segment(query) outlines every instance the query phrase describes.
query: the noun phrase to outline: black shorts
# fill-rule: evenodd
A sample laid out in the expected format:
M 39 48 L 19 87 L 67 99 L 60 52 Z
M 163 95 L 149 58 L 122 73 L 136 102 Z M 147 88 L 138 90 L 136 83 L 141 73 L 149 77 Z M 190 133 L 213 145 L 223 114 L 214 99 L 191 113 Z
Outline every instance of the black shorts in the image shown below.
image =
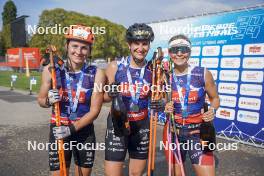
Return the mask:
M 112 117 L 109 115 L 107 119 L 107 127 L 105 139 L 105 160 L 110 161 L 116 161 L 123 162 L 125 159 L 127 150 L 128 150 L 129 156 L 129 157 L 133 159 L 137 159 L 146 160 L 148 157 L 149 135 L 149 122 L 148 118 L 143 120 L 130 122 L 131 134 L 128 136 L 118 137 L 114 135 L 114 130 L 112 122 Z
M 70 167 L 71 159 L 73 153 L 75 164 L 81 167 L 89 168 L 93 167 L 95 151 L 95 143 L 96 141 L 93 124 L 92 124 L 85 127 L 79 131 L 74 135 L 68 137 L 64 139 L 64 148 L 66 167 Z M 55 171 L 60 169 L 59 163 L 59 159 L 57 150 L 56 145 L 49 145 L 49 161 L 50 171 Z M 49 140 L 50 144 L 54 144 L 56 143 L 55 138 L 52 131 L 52 128 L 55 127 L 55 124 L 50 124 L 50 131 Z

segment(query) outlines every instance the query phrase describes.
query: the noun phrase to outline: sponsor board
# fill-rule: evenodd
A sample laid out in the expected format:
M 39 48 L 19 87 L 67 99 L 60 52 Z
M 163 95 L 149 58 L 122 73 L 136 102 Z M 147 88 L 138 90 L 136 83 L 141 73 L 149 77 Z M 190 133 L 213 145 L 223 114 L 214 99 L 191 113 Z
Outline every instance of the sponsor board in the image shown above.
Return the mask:
M 254 124 L 258 124 L 259 122 L 259 113 L 255 112 L 254 112 L 239 110 L 237 114 L 237 120 L 241 122 L 244 122 Z
M 258 43 L 254 44 L 246 44 L 244 47 L 244 55 L 264 55 L 264 43 Z
M 263 71 L 242 71 L 241 81 L 242 80 L 244 82 L 254 82 L 259 83 L 263 82 Z
M 235 107 L 236 106 L 237 98 L 234 96 L 219 95 L 220 99 L 220 106 Z
M 239 68 L 240 66 L 240 58 L 238 57 L 231 57 L 229 58 L 225 57 L 221 59 L 221 68 Z
M 202 55 L 205 56 L 219 56 L 220 50 L 220 46 L 204 46 L 202 50 Z
M 219 93 L 230 94 L 237 94 L 238 90 L 238 84 L 234 83 L 226 83 L 220 82 L 218 85 L 218 91 Z
M 260 107 L 261 103 L 260 99 L 254 98 L 240 97 L 239 100 L 238 107 L 240 108 L 252 110 L 260 110 Z
M 215 80 L 219 94 L 224 96 L 221 101 L 222 112 L 217 114 L 219 118 L 215 121 L 218 133 L 223 131 L 226 137 L 234 138 L 236 131 L 240 131 L 246 135 L 240 136 L 236 140 L 264 147 L 264 135 L 262 135 L 264 124 L 264 113 L 263 109 L 264 93 L 264 68 L 263 64 L 264 52 L 264 11 L 263 7 L 257 7 L 251 9 L 241 10 L 230 13 L 231 12 L 217 14 L 172 20 L 150 23 L 155 33 L 155 39 L 148 55 L 149 60 L 152 56 L 154 51 L 160 46 L 164 48 L 168 48 L 168 42 L 172 36 L 179 34 L 183 34 L 189 37 L 192 43 L 193 49 L 192 58 L 196 59 L 192 61 L 193 65 L 198 65 L 197 57 L 199 60 L 199 66 L 206 66 L 211 72 Z M 244 111 L 250 111 L 259 113 L 259 120 L 255 117 L 249 115 L 245 116 L 240 116 L 240 121 L 237 120 L 239 110 Z M 203 58 L 218 58 L 218 65 L 208 62 Z M 239 105 L 239 97 L 253 98 L 260 100 L 244 102 L 240 99 Z M 260 110 L 255 110 L 250 106 L 256 106 L 255 102 L 260 103 Z M 234 97 L 236 97 L 236 105 L 234 108 Z M 238 130 L 230 130 L 236 127 Z M 250 138 L 256 134 L 255 138 Z M 255 71 L 253 72 L 244 72 L 246 71 Z M 241 121 L 249 121 L 248 123 Z M 227 106 L 222 105 L 227 104 Z
M 217 58 L 202 58 L 201 62 L 201 66 L 203 67 L 210 68 L 217 68 L 218 67 L 219 59 Z
M 242 45 L 223 45 L 222 50 L 222 54 L 223 56 L 227 56 L 240 55 L 242 51 Z
M 199 58 L 190 58 L 188 61 L 188 62 L 192 67 L 199 66 Z
M 217 80 L 218 72 L 217 70 L 209 70 L 212 74 L 214 80 Z
M 234 109 L 224 108 L 220 107 L 216 112 L 216 117 L 219 118 L 229 120 L 234 120 L 235 118 L 235 111 Z
M 202 47 L 200 47 L 194 46 L 196 47 L 192 47 L 191 50 L 191 56 L 200 56 L 201 48 Z
M 220 78 L 218 79 L 225 81 L 238 81 L 239 79 L 239 71 L 235 70 L 221 70 L 220 73 Z
M 264 57 L 245 57 L 243 60 L 243 68 L 254 69 L 263 69 L 264 67 Z
M 261 96 L 262 94 L 262 87 L 261 85 L 253 84 L 241 84 L 240 87 L 240 93 L 241 95 L 254 96 Z

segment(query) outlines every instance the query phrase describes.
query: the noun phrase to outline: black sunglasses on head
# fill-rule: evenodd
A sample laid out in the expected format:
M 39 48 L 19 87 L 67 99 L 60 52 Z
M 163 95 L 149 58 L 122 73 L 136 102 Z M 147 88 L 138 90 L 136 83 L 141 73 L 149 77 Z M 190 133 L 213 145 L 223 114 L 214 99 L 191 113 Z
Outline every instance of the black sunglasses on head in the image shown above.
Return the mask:
M 191 51 L 189 47 L 187 46 L 176 46 L 178 47 L 173 47 L 169 48 L 169 52 L 175 54 L 179 52 L 180 51 L 182 52 L 180 53 L 186 54 L 184 53 L 189 53 Z

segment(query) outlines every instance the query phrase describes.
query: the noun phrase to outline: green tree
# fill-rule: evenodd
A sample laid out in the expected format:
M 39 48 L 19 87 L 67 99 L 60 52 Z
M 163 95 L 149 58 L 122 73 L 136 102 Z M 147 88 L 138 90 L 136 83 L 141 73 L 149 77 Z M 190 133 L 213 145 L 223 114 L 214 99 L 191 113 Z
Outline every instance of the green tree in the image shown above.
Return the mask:
M 2 35 L 2 32 L 0 32 L 0 56 L 4 56 L 5 55 L 5 51 L 4 42 Z
M 10 48 L 12 47 L 11 42 L 11 31 L 10 24 L 7 24 L 3 26 L 2 34 L 4 46 L 6 49 L 9 48 Z
M 17 15 L 17 9 L 13 1 L 12 0 L 8 0 L 5 4 L 3 9 L 2 16 L 3 26 L 9 24 L 10 24 L 10 22 L 16 19 Z
M 17 9 L 13 1 L 9 0 L 5 3 L 2 14 L 3 27 L 2 34 L 2 39 L 4 46 L 5 49 L 10 48 L 12 47 L 11 40 L 11 35 L 10 22 L 16 19 L 17 13 Z M 6 51 L 4 50 L 3 50 L 4 52 Z

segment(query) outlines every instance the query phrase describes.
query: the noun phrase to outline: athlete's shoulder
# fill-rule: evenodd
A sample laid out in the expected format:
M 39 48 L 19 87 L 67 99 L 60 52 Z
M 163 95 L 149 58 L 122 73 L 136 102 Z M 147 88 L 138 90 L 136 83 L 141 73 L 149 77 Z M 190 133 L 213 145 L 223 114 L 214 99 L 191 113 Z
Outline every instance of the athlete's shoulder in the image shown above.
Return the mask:
M 204 73 L 204 72 L 206 68 L 204 67 L 198 66 L 195 66 L 191 67 L 192 71 L 190 72 L 195 73 Z

